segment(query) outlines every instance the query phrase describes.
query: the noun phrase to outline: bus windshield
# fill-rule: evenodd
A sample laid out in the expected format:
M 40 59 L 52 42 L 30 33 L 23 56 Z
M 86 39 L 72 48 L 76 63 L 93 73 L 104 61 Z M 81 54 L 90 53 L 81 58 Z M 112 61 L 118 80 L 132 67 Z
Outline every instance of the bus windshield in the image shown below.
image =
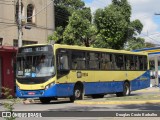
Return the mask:
M 34 55 L 25 55 L 25 54 L 17 56 L 17 69 L 16 74 L 17 74 L 16 76 L 20 78 L 21 76 L 21 78 L 24 77 L 22 78 L 29 77 L 40 77 L 53 76 L 55 73 L 53 62 L 53 56 L 46 54 L 42 53 L 44 54 Z

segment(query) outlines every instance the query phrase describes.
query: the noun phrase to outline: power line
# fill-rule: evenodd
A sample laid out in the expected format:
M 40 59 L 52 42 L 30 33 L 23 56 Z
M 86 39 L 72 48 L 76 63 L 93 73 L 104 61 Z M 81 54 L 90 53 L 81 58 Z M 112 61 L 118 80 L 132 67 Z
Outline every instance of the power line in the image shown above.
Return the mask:
M 160 41 L 155 40 L 154 38 L 150 37 L 147 35 L 143 33 L 140 34 L 142 34 L 146 37 L 154 41 L 159 43 Z
M 51 0 L 51 2 L 39 11 L 35 14 L 29 17 L 23 18 L 26 19 L 31 18 L 39 14 L 40 13 L 49 6 L 50 6 L 52 2 L 54 5 L 54 0 Z

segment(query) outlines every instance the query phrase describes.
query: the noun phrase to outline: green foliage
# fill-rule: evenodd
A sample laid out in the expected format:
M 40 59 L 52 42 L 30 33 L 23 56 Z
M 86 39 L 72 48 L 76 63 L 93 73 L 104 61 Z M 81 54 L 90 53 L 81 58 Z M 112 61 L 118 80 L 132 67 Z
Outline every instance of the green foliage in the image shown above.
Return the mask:
M 68 10 L 65 6 L 57 6 L 59 5 L 55 6 L 55 26 L 56 28 L 62 26 L 64 28 L 67 26 L 70 14 Z
M 53 35 L 48 36 L 48 43 L 49 43 L 54 40 L 57 44 L 58 43 L 62 41 L 63 39 L 63 34 L 64 30 L 62 26 L 58 27 L 57 27 L 55 31 L 54 30 Z
M 88 33 L 88 31 L 90 32 L 94 30 L 91 30 L 92 26 L 91 25 L 91 18 L 92 20 L 91 12 L 90 8 L 86 7 L 85 8 L 85 3 L 81 0 L 55 0 L 55 21 L 56 31 L 54 31 L 54 33 L 48 37 L 49 42 L 51 40 L 53 40 L 57 42 L 57 43 L 74 44 L 80 45 L 84 44 L 87 46 L 89 46 L 89 39 L 92 39 L 90 38 L 89 38 L 92 33 Z M 76 18 L 76 20 L 73 19 Z M 81 34 L 78 34 L 79 33 Z
M 120 49 L 122 48 L 124 43 L 127 41 L 126 37 L 128 25 L 128 23 L 125 19 L 125 18 L 121 12 L 117 10 L 114 6 L 110 5 L 110 6 L 105 8 L 104 10 L 100 9 L 96 12 L 95 17 L 94 23 L 96 24 L 98 31 L 97 38 L 94 44 L 94 47 L 100 47 L 107 48 Z
M 156 47 L 156 45 L 152 43 L 148 42 L 146 42 L 145 45 L 146 48 Z
M 92 19 L 91 12 L 90 8 L 85 7 L 85 5 L 83 1 L 79 0 L 55 0 L 55 2 L 56 6 L 61 7 L 64 12 L 66 15 L 63 22 L 59 20 L 58 26 L 62 26 L 62 28 L 57 28 L 53 35 L 49 36 L 48 40 L 54 40 L 59 42 L 57 43 L 63 43 L 73 45 L 77 45 L 88 46 L 104 48 L 121 49 L 123 49 L 127 42 L 127 45 L 131 43 L 136 45 L 132 48 L 127 48 L 129 49 L 138 48 L 136 46 L 137 41 L 141 42 L 144 41 L 140 38 L 136 38 L 135 36 L 141 33 L 143 27 L 142 23 L 138 20 L 130 21 L 131 11 L 131 7 L 127 0 L 112 0 L 112 4 L 107 7 L 103 9 L 99 9 L 95 12 L 94 17 L 94 24 L 91 23 Z M 127 47 L 131 47 L 130 45 Z
M 137 39 L 133 36 L 136 35 L 138 34 L 136 33 L 140 33 L 143 27 L 143 26 L 139 20 L 136 20 L 132 22 L 130 22 L 131 11 L 131 7 L 128 2 L 127 0 L 112 0 L 112 4 L 107 7 L 103 9 L 98 9 L 95 14 L 94 18 L 94 22 L 97 28 L 97 31 L 98 33 L 96 37 L 96 41 L 95 41 L 93 46 L 96 47 L 108 48 L 117 49 L 123 49 L 125 44 L 128 40 L 132 39 L 132 41 Z
M 81 11 L 84 15 L 84 16 L 90 20 L 91 20 L 91 12 L 90 8 L 85 7 L 85 3 L 83 1 L 79 0 L 57 0 L 53 1 L 55 2 L 55 27 L 63 26 L 61 27 L 65 28 L 67 26 L 69 18 L 69 16 L 71 16 L 73 12 L 77 11 L 77 10 Z
M 5 96 L 6 100 L 6 101 L 2 103 L 2 104 L 6 111 L 11 112 L 13 112 L 14 108 L 14 106 L 18 101 L 19 103 L 19 100 L 15 98 L 11 95 L 11 92 L 12 90 L 8 88 L 4 87 L 2 87 L 2 92 L 3 90 L 2 94 Z M 14 120 L 17 118 L 13 116 L 9 117 L 7 117 L 3 119 L 10 120 Z
M 81 13 L 83 12 L 77 11 L 72 14 L 72 15 L 69 19 L 69 23 L 65 30 L 63 34 L 63 43 L 71 45 L 79 45 L 88 46 L 86 47 L 90 46 L 91 39 L 93 31 L 95 30 L 88 19 L 83 16 L 85 14 Z
M 147 47 L 145 45 L 145 40 L 142 38 L 138 38 L 140 37 L 131 39 L 128 41 L 126 49 L 129 50 L 134 50 L 143 48 Z

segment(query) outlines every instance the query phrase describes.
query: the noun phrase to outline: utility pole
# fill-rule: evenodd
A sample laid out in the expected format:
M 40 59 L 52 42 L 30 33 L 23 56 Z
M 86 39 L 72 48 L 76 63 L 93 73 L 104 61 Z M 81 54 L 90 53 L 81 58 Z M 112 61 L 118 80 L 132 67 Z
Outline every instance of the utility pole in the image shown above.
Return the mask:
M 22 0 L 18 0 L 19 7 L 17 8 L 19 8 L 18 11 L 18 47 L 21 47 L 22 45 L 22 11 L 21 13 L 22 7 Z

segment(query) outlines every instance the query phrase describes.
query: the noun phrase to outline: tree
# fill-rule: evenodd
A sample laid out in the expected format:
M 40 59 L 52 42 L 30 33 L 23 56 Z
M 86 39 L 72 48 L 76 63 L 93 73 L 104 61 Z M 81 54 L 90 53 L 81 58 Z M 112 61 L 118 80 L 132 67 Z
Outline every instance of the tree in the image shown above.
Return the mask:
M 57 27 L 62 26 L 64 28 L 67 26 L 69 18 L 69 16 L 71 16 L 73 12 L 79 10 L 83 11 L 83 15 L 84 13 L 88 19 L 91 20 L 91 13 L 90 8 L 85 7 L 85 3 L 83 1 L 79 0 L 56 0 L 54 1 L 55 5 L 55 26 Z
M 80 11 L 77 11 L 72 14 L 72 15 L 69 19 L 69 23 L 66 28 L 63 34 L 63 43 L 71 45 L 81 45 L 89 47 L 92 41 L 91 39 L 93 35 L 96 30 L 95 30 L 94 26 L 92 26 L 89 20 L 85 17 L 84 18 L 84 14 Z
M 57 6 L 59 5 L 55 6 L 55 26 L 56 28 L 62 26 L 64 28 L 67 26 L 70 14 L 66 7 L 62 6 Z
M 53 35 L 48 36 L 48 42 L 52 41 L 53 40 L 57 43 L 61 43 L 63 40 L 63 34 L 64 30 L 62 26 L 58 27 L 57 27 L 55 31 L 54 30 Z
M 129 40 L 127 44 L 127 48 L 125 49 L 129 50 L 133 50 L 145 48 L 145 40 L 143 38 L 137 37 L 139 38 L 134 38 Z
M 138 19 L 132 22 L 130 22 L 131 11 L 131 7 L 128 2 L 127 0 L 112 0 L 112 4 L 107 7 L 106 7 L 103 9 L 98 9 L 95 14 L 94 18 L 94 22 L 97 28 L 97 32 L 96 40 L 94 43 L 94 47 L 110 48 L 117 49 L 122 49 L 129 39 L 135 40 L 137 38 L 133 37 L 137 34 L 135 33 L 140 33 L 143 27 L 143 26 Z
M 57 8 L 56 11 L 56 31 L 54 31 L 53 35 L 49 36 L 48 39 L 49 40 L 54 40 L 59 43 L 72 44 L 82 45 L 89 46 L 90 44 L 91 34 L 94 32 L 91 32 L 95 30 L 90 28 L 94 28 L 91 24 L 91 18 L 92 20 L 91 12 L 90 8 L 86 7 L 85 6 L 84 2 L 80 0 L 55 0 L 56 8 Z M 61 13 L 63 17 L 59 17 L 61 16 Z
M 149 48 L 156 47 L 156 45 L 152 43 L 148 42 L 146 42 L 145 45 L 146 48 Z

